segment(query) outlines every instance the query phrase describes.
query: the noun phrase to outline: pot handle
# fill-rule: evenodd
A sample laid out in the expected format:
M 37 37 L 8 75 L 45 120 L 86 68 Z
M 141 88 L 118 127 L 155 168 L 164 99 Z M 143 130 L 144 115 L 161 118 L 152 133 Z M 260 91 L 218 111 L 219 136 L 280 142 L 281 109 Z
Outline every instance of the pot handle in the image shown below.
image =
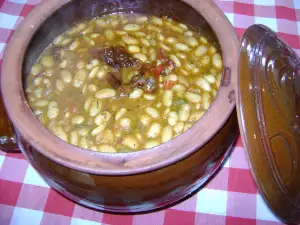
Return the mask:
M 8 118 L 4 105 L 3 106 L 2 95 L 0 98 L 0 150 L 7 152 L 20 152 L 20 148 L 19 150 L 15 137 L 15 136 L 12 125 Z

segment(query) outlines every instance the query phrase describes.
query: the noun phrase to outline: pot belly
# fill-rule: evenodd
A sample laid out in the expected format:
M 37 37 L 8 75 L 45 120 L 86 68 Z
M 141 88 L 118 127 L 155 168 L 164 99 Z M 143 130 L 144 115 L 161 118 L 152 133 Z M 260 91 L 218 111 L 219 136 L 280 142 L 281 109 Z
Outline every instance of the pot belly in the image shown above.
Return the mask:
M 89 207 L 102 211 L 118 213 L 129 213 L 142 212 L 154 210 L 169 206 L 189 196 L 199 189 L 212 175 L 219 167 L 224 159 L 230 151 L 230 148 L 234 142 L 238 132 L 238 127 L 235 111 L 219 133 L 202 148 L 188 157 L 176 163 L 161 169 L 145 173 L 125 176 L 104 176 L 85 173 L 65 167 L 49 159 L 28 145 L 24 139 L 19 135 L 17 135 L 19 146 L 32 165 L 52 188 L 74 201 Z

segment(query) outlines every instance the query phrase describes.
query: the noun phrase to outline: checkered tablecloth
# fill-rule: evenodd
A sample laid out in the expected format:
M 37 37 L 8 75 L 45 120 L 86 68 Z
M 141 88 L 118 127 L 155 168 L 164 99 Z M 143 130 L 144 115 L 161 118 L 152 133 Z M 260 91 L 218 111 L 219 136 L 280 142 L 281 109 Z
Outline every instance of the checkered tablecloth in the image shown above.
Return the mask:
M 222 225 L 270 225 L 281 224 L 270 211 L 258 191 L 251 176 L 243 147 L 239 139 L 229 159 L 213 180 L 191 198 L 171 208 L 150 214 L 121 216 L 102 213 L 85 208 L 66 199 L 52 190 L 28 163 L 22 154 L 6 154 L 0 151 L 0 225 L 7 225 L 53 225 L 97 225 L 101 224 L 124 225 L 191 225 L 195 224 Z M 215 0 L 216 4 L 221 8 L 234 26 L 238 35 L 242 35 L 246 28 L 255 23 L 265 24 L 275 31 L 299 54 L 300 50 L 300 0 Z M 19 23 L 40 1 L 36 0 L 0 0 L 0 68 L 6 45 Z

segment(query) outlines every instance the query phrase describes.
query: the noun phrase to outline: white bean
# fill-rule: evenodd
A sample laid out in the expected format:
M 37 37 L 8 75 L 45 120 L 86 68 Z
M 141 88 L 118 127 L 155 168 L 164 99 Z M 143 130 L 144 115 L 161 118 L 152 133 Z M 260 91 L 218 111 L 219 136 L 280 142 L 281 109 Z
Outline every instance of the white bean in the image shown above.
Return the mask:
M 87 74 L 86 70 L 82 69 L 78 71 L 77 71 L 73 79 L 73 83 L 74 87 L 78 87 L 77 88 L 82 86 L 87 76 Z
M 72 80 L 72 75 L 70 71 L 66 70 L 62 70 L 60 73 L 60 75 L 62 79 L 65 83 L 70 83 Z
M 149 51 L 150 59 L 151 61 L 155 61 L 156 59 L 156 53 L 155 49 L 151 48 Z
M 210 62 L 210 57 L 208 55 L 204 55 L 200 60 L 201 66 L 207 66 Z
M 122 36 L 122 40 L 128 45 L 136 45 L 140 42 L 138 40 L 130 36 Z
M 31 70 L 31 74 L 35 76 L 39 74 L 42 70 L 42 68 L 41 64 L 36 64 L 32 66 Z
M 189 36 L 185 36 L 184 39 L 187 44 L 192 47 L 196 47 L 198 44 L 198 40 L 197 42 L 196 38 Z
M 93 117 L 95 116 L 101 111 L 102 107 L 102 102 L 98 100 L 94 100 L 91 104 L 91 106 L 89 110 L 89 115 Z
M 54 61 L 52 57 L 50 56 L 45 56 L 41 59 L 41 63 L 44 67 L 48 68 L 52 68 L 54 65 Z
M 115 36 L 112 30 L 108 29 L 110 30 L 105 30 L 104 34 L 108 40 L 112 40 L 116 37 Z
M 200 57 L 204 55 L 205 53 L 206 55 L 207 50 L 208 50 L 206 46 L 202 45 L 200 45 L 195 51 L 195 55 L 198 57 Z
M 116 96 L 116 90 L 109 88 L 105 88 L 99 91 L 95 94 L 95 97 L 99 99 L 107 98 L 111 98 Z
M 76 131 L 72 131 L 74 132 L 71 132 L 70 137 L 70 143 L 73 145 L 77 145 L 78 143 L 78 135 Z
M 201 100 L 201 96 L 198 94 L 191 92 L 185 92 L 184 96 L 186 99 L 187 100 L 190 102 L 195 103 L 199 103 Z
M 165 90 L 163 96 L 163 103 L 166 107 L 170 107 L 172 105 L 173 93 L 171 90 Z
M 73 125 L 77 124 L 81 124 L 84 120 L 84 117 L 79 115 L 77 115 L 73 117 L 71 121 Z
M 154 95 L 148 94 L 144 94 L 144 96 L 143 97 L 147 100 L 152 100 L 156 99 L 156 96 Z
M 93 100 L 92 97 L 89 97 L 89 98 L 85 100 L 84 107 L 85 111 L 88 111 Z
M 147 39 L 143 38 L 142 37 L 141 42 L 144 46 L 149 47 L 150 45 L 149 41 Z
M 91 79 L 95 77 L 97 73 L 100 68 L 101 67 L 97 66 L 95 67 L 91 70 L 89 74 L 89 78 Z
M 35 106 L 38 107 L 43 107 L 47 106 L 49 102 L 47 101 L 49 100 L 40 100 L 32 104 Z
M 140 29 L 140 26 L 137 24 L 126 24 L 123 29 L 126 31 L 136 31 Z
M 148 126 L 149 125 L 151 121 L 151 117 L 145 114 L 139 117 L 141 118 L 139 119 L 141 123 L 145 126 Z
M 212 89 L 210 84 L 206 79 L 199 77 L 201 78 L 196 78 L 195 80 L 195 84 L 199 87 L 205 91 L 206 91 L 210 92 Z
M 140 53 L 136 53 L 132 56 L 138 59 L 143 62 L 147 61 L 147 56 L 144 54 Z
M 59 109 L 58 104 L 56 101 L 51 101 L 48 106 L 48 108 L 47 115 L 49 119 L 53 119 L 57 117 L 59 113 Z
M 176 43 L 175 46 L 176 49 L 182 51 L 189 51 L 190 49 L 186 44 L 180 43 Z
M 163 25 L 163 23 L 162 19 L 161 19 L 157 17 L 152 17 L 151 20 L 152 23 L 156 25 L 160 25 L 159 26 Z
M 106 128 L 106 125 L 102 124 L 92 130 L 91 133 L 92 136 L 96 136 L 97 135 L 101 132 Z
M 111 115 L 112 116 L 110 112 L 106 111 L 100 113 L 95 117 L 94 122 L 95 124 L 99 126 L 102 124 L 104 124 L 109 123 L 107 122 L 111 119 Z
M 100 144 L 98 148 L 100 152 L 107 153 L 116 153 L 117 151 L 114 147 L 106 144 Z
M 136 149 L 138 148 L 138 142 L 134 137 L 130 136 L 126 136 L 123 140 L 123 141 L 122 143 L 126 146 L 130 148 L 135 150 Z
M 80 43 L 78 39 L 75 39 L 77 40 L 73 41 L 69 47 L 69 50 L 74 51 L 80 46 Z
M 181 105 L 181 106 L 179 110 L 179 120 L 184 122 L 188 120 L 190 114 L 191 108 L 189 104 L 185 104 Z
M 154 109 L 156 108 L 151 107 L 147 107 L 145 110 L 148 115 L 154 118 L 159 118 L 160 114 L 159 114 L 158 110 Z
M 131 45 L 129 46 L 128 47 L 128 51 L 132 53 L 138 53 L 142 50 L 141 49 L 139 46 L 135 45 Z
M 86 149 L 88 149 L 88 143 L 86 137 L 82 137 L 79 143 L 79 147 Z
M 167 126 L 163 128 L 161 138 L 161 142 L 163 143 L 167 142 L 171 140 L 173 135 L 173 131 L 171 126 Z
M 68 137 L 66 133 L 61 126 L 58 126 L 58 128 L 57 126 L 55 130 L 54 128 L 54 134 L 61 139 L 67 142 L 68 141 Z
M 210 75 L 206 75 L 204 78 L 211 84 L 212 84 L 216 83 L 216 79 L 214 75 L 212 74 L 208 74 Z
M 199 120 L 200 118 L 204 113 L 203 111 L 199 111 L 191 113 L 191 114 L 189 118 L 189 122 L 195 122 Z
M 99 89 L 98 88 L 95 84 L 89 84 L 88 86 L 88 90 L 91 92 L 95 92 Z
M 161 125 L 159 123 L 155 122 L 154 122 L 150 127 L 147 134 L 148 138 L 156 138 L 160 135 L 161 129 Z
M 146 16 L 141 16 L 137 18 L 136 21 L 138 23 L 144 23 L 148 21 L 148 17 Z
M 120 119 L 127 111 L 127 109 L 126 108 L 122 108 L 119 110 L 118 111 L 115 116 L 115 119 L 116 121 Z
M 170 58 L 176 65 L 176 67 L 180 67 L 181 65 L 181 61 L 179 59 L 176 55 L 172 54 L 171 56 L 170 54 Z
M 173 44 L 178 40 L 176 38 L 172 37 L 168 37 L 166 40 L 167 43 L 169 44 Z
M 56 87 L 59 91 L 63 91 L 64 87 L 64 85 L 63 81 L 62 81 L 59 79 L 57 79 L 56 82 Z
M 178 80 L 178 76 L 175 74 L 171 74 L 169 75 L 164 77 L 164 80 L 167 81 L 169 80 L 172 81 L 176 82 Z
M 124 118 L 120 119 L 120 125 L 127 130 L 129 130 L 131 126 L 131 120 L 128 118 Z
M 179 83 L 184 85 L 187 86 L 189 85 L 189 82 L 187 78 L 182 76 L 178 76 L 178 81 Z
M 182 122 L 180 122 L 176 124 L 173 128 L 176 134 L 177 133 L 178 134 L 179 133 L 183 130 L 184 126 L 184 123 Z
M 221 57 L 222 56 L 218 53 L 217 53 L 213 55 L 212 60 L 213 66 L 218 69 L 221 69 L 223 65 Z
M 149 141 L 145 143 L 144 148 L 147 149 L 152 148 L 159 145 L 160 143 L 158 141 L 152 140 L 154 141 Z
M 169 111 L 168 118 L 168 124 L 172 126 L 176 125 L 176 124 L 178 121 L 178 116 L 176 112 L 175 111 L 171 111 L 170 113 Z
M 171 90 L 175 92 L 184 92 L 186 88 L 182 85 L 180 84 L 175 84 L 172 88 Z

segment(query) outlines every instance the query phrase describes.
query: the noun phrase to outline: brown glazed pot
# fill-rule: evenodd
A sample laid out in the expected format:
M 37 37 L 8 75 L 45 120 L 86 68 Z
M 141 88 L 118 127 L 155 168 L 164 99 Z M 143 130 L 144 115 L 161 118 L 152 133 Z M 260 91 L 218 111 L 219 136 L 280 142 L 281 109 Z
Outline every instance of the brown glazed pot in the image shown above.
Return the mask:
M 1 111 L 1 135 L 8 138 L 2 138 L 2 149 L 10 150 L 15 149 L 17 144 L 28 159 L 50 186 L 67 197 L 83 205 L 108 212 L 121 213 L 135 213 L 158 209 L 179 201 L 196 191 L 208 180 L 221 164 L 228 153 L 238 133 L 237 119 L 235 109 L 235 92 L 237 77 L 239 49 L 239 42 L 232 26 L 220 9 L 211 0 L 185 0 L 181 1 L 173 0 L 69 0 L 42 1 L 23 21 L 14 34 L 7 48 L 2 68 L 1 88 L 4 105 L 15 132 L 16 143 L 13 138 L 13 132 L 2 108 Z M 37 58 L 56 36 L 63 32 L 75 22 L 101 15 L 121 11 L 126 12 L 130 11 L 149 14 L 170 16 L 192 26 L 200 29 L 218 43 L 222 51 L 224 66 L 224 71 L 219 91 L 212 105 L 202 118 L 191 128 L 173 140 L 151 149 L 132 153 L 111 154 L 95 152 L 73 146 L 59 139 L 42 126 L 30 109 L 24 96 L 23 83 L 24 77 Z

